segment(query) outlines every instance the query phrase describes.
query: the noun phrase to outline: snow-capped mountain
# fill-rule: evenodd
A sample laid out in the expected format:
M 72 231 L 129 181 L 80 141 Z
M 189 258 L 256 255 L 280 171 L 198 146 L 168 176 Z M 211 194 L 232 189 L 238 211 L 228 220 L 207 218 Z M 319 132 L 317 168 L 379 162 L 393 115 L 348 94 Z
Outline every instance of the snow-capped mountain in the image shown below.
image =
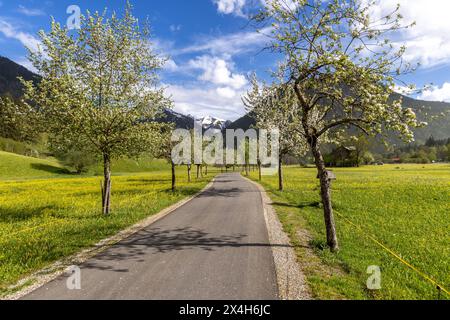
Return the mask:
M 227 128 L 231 123 L 231 121 L 221 119 L 210 116 L 206 116 L 204 117 L 198 118 L 197 117 L 196 122 L 202 126 L 204 130 L 214 129 L 222 131 L 223 130 Z
M 187 115 L 182 114 L 170 109 L 166 109 L 165 108 L 164 113 L 161 117 L 156 120 L 158 121 L 168 123 L 173 123 L 177 129 L 185 129 L 190 130 L 194 128 L 194 122 L 195 120 L 193 116 Z
M 157 119 L 157 121 L 165 122 L 170 123 L 174 123 L 176 128 L 186 129 L 190 130 L 194 128 L 194 123 L 201 126 L 204 131 L 211 129 L 221 131 L 225 130 L 232 122 L 227 120 L 224 120 L 210 116 L 196 118 L 191 115 L 186 115 L 182 114 L 170 109 L 165 109 L 163 116 Z

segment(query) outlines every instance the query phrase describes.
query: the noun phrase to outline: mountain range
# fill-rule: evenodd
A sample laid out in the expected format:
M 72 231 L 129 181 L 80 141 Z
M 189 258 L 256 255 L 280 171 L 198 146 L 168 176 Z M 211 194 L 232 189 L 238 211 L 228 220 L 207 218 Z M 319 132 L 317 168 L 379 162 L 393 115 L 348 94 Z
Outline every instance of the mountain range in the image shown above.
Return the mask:
M 450 103 L 418 100 L 398 94 L 393 94 L 391 98 L 396 100 L 401 97 L 403 102 L 402 101 L 403 108 L 412 108 L 416 114 L 418 119 L 428 123 L 428 125 L 422 128 L 418 128 L 414 130 L 415 138 L 416 141 L 421 144 L 423 143 L 432 136 L 436 139 L 440 140 L 450 138 Z M 230 129 L 236 129 L 241 128 L 245 130 L 255 125 L 256 123 L 255 118 L 249 113 L 230 124 L 227 128 Z M 402 144 L 402 142 L 395 133 L 389 133 L 388 138 L 389 142 L 397 144 Z
M 36 82 L 39 81 L 40 77 L 34 73 L 30 71 L 24 67 L 14 62 L 7 58 L 0 56 L 0 96 L 8 94 L 14 98 L 18 98 L 22 95 L 23 87 L 17 77 L 22 77 L 24 80 L 29 81 L 31 80 Z
M 418 100 L 405 96 L 394 94 L 391 99 L 403 98 L 403 106 L 413 109 L 418 116 L 419 120 L 428 122 L 430 124 L 426 127 L 414 130 L 417 142 L 425 142 L 431 135 L 436 139 L 445 139 L 450 137 L 450 103 L 440 102 L 434 102 Z M 212 129 L 223 131 L 226 129 L 242 129 L 246 130 L 255 124 L 255 120 L 251 113 L 244 116 L 233 122 L 209 116 L 195 118 L 194 116 L 182 114 L 170 109 L 165 109 L 163 116 L 156 120 L 163 122 L 174 123 L 176 128 L 193 129 L 195 121 L 202 126 L 204 130 Z M 0 96 L 8 94 L 15 98 L 22 96 L 22 86 L 20 82 L 17 78 L 21 77 L 27 80 L 39 81 L 39 76 L 7 58 L 0 56 Z M 396 135 L 392 134 L 390 141 L 398 142 Z
M 194 124 L 196 123 L 203 128 L 203 131 L 210 130 L 210 129 L 214 130 L 221 131 L 225 130 L 232 122 L 227 120 L 218 119 L 211 116 L 196 118 L 194 116 L 181 114 L 171 109 L 165 109 L 162 116 L 157 119 L 157 121 L 167 123 L 171 123 L 175 124 L 175 127 L 178 128 L 190 130 L 194 128 Z

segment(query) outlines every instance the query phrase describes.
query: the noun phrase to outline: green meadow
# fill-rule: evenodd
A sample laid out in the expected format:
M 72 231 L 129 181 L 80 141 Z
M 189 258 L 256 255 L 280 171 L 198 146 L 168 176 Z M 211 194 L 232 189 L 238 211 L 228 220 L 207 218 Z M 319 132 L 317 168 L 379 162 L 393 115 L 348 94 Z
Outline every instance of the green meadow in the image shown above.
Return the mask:
M 101 216 L 101 201 L 99 168 L 91 168 L 91 173 L 81 176 L 76 176 L 52 159 L 42 160 L 1 152 L 0 159 L 0 296 L 9 293 L 9 287 L 25 276 L 58 260 L 76 253 L 159 211 L 201 190 L 214 176 L 214 171 L 204 178 L 187 182 L 186 167 L 177 167 L 177 191 L 172 193 L 170 167 L 163 161 L 137 160 L 120 160 L 113 165 L 112 215 L 107 217 Z
M 323 218 L 316 170 L 311 168 L 288 167 L 285 171 L 285 192 L 277 191 L 277 176 L 265 176 L 261 183 L 269 193 L 282 223 L 294 246 L 315 298 L 324 299 L 449 299 L 443 291 L 440 296 L 436 286 L 392 255 L 396 254 L 423 274 L 449 290 L 450 282 L 450 164 L 433 165 L 391 165 L 356 168 L 334 169 L 337 179 L 333 184 L 333 205 L 336 211 L 336 220 L 341 249 L 338 254 L 332 254 L 326 249 Z M 127 159 L 116 161 L 113 167 L 112 215 L 106 218 L 101 215 L 100 187 L 101 167 L 93 166 L 86 175 L 76 176 L 52 158 L 38 159 L 0 152 L 0 296 L 10 293 L 9 287 L 22 278 L 62 258 L 76 253 L 201 190 L 218 171 L 210 170 L 209 176 L 187 183 L 186 167 L 177 168 L 178 191 L 170 192 L 171 182 L 170 169 L 165 161 L 146 159 L 135 160 Z M 382 289 L 373 291 L 367 290 L 368 266 L 381 267 Z M 251 178 L 257 181 L 257 172 L 251 172 Z
M 436 285 L 425 279 L 389 253 L 390 250 L 422 273 L 448 290 L 450 286 L 450 164 L 445 164 L 434 165 L 401 165 L 369 166 L 360 168 L 334 169 L 337 178 L 332 187 L 333 205 L 336 211 L 336 221 L 341 250 L 338 254 L 332 254 L 326 249 L 325 232 L 316 170 L 311 168 L 288 167 L 285 171 L 285 192 L 277 191 L 277 176 L 263 177 L 262 185 L 266 188 L 283 225 L 291 239 L 315 297 L 319 299 L 449 299 L 448 295 L 436 289 Z M 368 290 L 366 285 L 369 275 L 366 270 L 370 266 L 379 266 L 381 270 L 381 290 Z M 251 178 L 257 181 L 257 173 L 251 172 Z

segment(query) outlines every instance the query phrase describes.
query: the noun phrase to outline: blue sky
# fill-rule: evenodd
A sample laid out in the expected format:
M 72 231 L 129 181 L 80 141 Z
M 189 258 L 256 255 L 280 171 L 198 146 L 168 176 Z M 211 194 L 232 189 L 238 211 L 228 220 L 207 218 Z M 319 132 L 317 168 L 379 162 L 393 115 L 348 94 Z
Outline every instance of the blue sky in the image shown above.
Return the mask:
M 154 44 L 158 51 L 171 57 L 161 75 L 161 80 L 174 100 L 175 110 L 197 116 L 209 115 L 232 120 L 246 114 L 240 97 L 248 88 L 247 76 L 254 70 L 262 78 L 267 77 L 267 72 L 276 66 L 276 57 L 260 51 L 267 39 L 248 27 L 247 13 L 259 5 L 264 0 L 133 0 L 134 14 L 141 19 L 150 18 L 154 39 Z M 435 84 L 431 89 L 421 94 L 420 98 L 431 100 L 450 101 L 450 20 L 447 16 L 450 11 L 450 0 L 379 0 L 379 5 L 373 14 L 382 14 L 398 2 L 402 4 L 402 12 L 407 21 L 416 21 L 417 25 L 413 31 L 406 31 L 398 34 L 395 40 L 408 46 L 407 58 L 413 61 L 420 61 L 423 66 L 414 74 L 404 79 L 419 86 L 431 83 Z M 83 13 L 86 10 L 103 10 L 105 6 L 110 10 L 122 11 L 125 1 L 27 0 L 20 1 L 0 0 L 0 55 L 5 56 L 31 69 L 26 57 L 25 45 L 31 47 L 37 43 L 36 33 L 41 29 L 48 30 L 51 16 L 63 24 L 69 16 L 66 12 L 68 5 L 78 5 Z

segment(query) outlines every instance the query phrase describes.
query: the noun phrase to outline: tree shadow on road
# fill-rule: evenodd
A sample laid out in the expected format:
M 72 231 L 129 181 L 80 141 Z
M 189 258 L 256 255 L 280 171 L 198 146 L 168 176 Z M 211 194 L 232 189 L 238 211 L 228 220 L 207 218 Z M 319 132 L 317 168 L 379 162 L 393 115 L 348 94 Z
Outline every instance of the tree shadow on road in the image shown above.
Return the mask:
M 233 198 L 241 196 L 246 194 L 247 193 L 258 193 L 261 191 L 251 189 L 235 187 L 233 188 L 221 188 L 213 187 L 203 192 L 197 198 L 217 197 Z
M 203 192 L 199 195 L 198 194 L 197 198 L 219 197 L 224 197 L 228 198 L 229 197 L 233 198 L 234 197 L 238 197 L 241 193 L 242 195 L 242 190 L 239 188 L 233 188 L 223 189 L 213 187 Z
M 90 269 L 110 270 L 120 272 L 126 272 L 126 269 L 114 269 L 114 262 L 124 261 L 145 262 L 155 255 L 169 253 L 177 251 L 193 251 L 197 250 L 214 251 L 224 248 L 267 247 L 283 247 L 288 248 L 294 246 L 273 244 L 267 243 L 256 243 L 246 242 L 247 235 L 242 234 L 213 236 L 206 232 L 187 227 L 169 229 L 153 228 L 146 230 L 140 232 L 131 238 L 123 241 L 94 258 L 89 262 L 83 265 Z

